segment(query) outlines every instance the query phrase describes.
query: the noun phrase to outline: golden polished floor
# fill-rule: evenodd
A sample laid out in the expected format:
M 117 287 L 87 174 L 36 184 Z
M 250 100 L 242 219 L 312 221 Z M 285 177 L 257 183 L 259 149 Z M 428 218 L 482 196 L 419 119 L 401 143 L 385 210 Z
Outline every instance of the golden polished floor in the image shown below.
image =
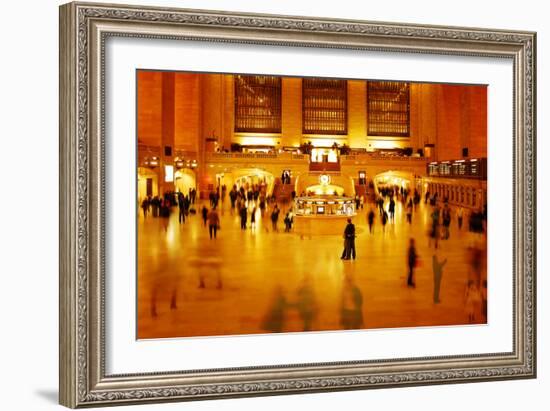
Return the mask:
M 257 333 L 338 330 L 349 328 L 384 328 L 453 325 L 487 322 L 480 305 L 474 305 L 475 318 L 469 318 L 472 308 L 466 296 L 468 280 L 473 277 L 467 246 L 486 242 L 481 236 L 466 232 L 467 221 L 459 231 L 455 217 L 452 222 L 450 239 L 440 241 L 437 250 L 427 237 L 431 208 L 421 203 L 413 215 L 412 225 L 407 224 L 402 204 L 397 201 L 395 222 L 387 224 L 384 233 L 377 212 L 374 227 L 374 233 L 370 235 L 366 220 L 367 206 L 355 216 L 357 260 L 340 260 L 343 244 L 342 235 L 302 235 L 292 232 L 284 232 L 283 212 L 279 220 L 279 232 L 274 232 L 267 217 L 263 221 L 258 211 L 255 228 L 241 229 L 239 216 L 231 214 L 227 200 L 221 211 L 221 228 L 216 239 L 210 239 L 199 213 L 189 216 L 185 223 L 179 224 L 177 208 L 173 208 L 166 231 L 161 218 L 138 216 L 138 338 L 151 338 L 251 334 Z M 407 249 L 410 237 L 415 239 L 420 262 L 415 274 L 416 288 L 407 287 Z M 431 261 L 435 253 L 439 260 L 448 259 L 442 274 L 439 304 L 434 303 L 434 276 Z

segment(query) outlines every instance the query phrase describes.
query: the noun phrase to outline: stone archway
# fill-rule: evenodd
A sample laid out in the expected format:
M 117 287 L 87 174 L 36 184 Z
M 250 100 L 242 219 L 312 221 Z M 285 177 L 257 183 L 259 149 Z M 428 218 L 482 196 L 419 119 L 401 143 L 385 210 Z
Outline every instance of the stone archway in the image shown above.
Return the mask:
M 188 168 L 181 168 L 176 171 L 174 175 L 174 184 L 176 192 L 181 192 L 185 195 L 189 193 L 189 189 L 196 188 L 196 179 L 195 170 Z
M 393 170 L 389 170 L 380 172 L 372 178 L 375 192 L 378 196 L 379 192 L 379 188 L 385 186 L 397 186 L 414 190 L 415 184 L 415 179 L 413 173 L 405 171 Z
M 258 168 L 236 168 L 228 172 L 223 174 L 222 179 L 224 184 L 230 189 L 233 185 L 237 185 L 237 187 L 256 184 L 266 184 L 266 192 L 269 196 L 273 191 L 275 181 L 275 177 L 271 172 Z

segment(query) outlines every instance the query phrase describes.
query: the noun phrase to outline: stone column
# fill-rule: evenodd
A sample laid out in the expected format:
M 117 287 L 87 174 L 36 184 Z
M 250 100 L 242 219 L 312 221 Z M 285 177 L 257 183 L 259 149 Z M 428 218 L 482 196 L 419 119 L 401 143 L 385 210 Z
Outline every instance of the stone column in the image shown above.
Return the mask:
M 174 160 L 175 124 L 175 72 L 164 72 L 162 79 L 162 128 L 160 154 L 160 173 L 159 190 L 162 196 L 165 192 L 174 191 L 174 181 L 166 182 L 166 177 L 165 166 L 174 166 L 173 158 Z

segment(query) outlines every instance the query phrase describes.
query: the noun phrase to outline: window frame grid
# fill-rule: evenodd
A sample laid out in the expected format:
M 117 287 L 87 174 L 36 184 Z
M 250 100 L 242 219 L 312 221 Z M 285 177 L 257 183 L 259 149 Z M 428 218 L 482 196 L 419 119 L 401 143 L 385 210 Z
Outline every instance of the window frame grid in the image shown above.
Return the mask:
M 282 130 L 282 79 L 280 76 L 258 75 L 236 75 L 234 79 L 234 133 L 271 133 L 280 134 Z M 238 80 L 243 78 L 248 80 L 247 88 L 257 91 L 265 100 L 265 102 L 260 101 L 261 97 L 257 99 L 252 98 L 250 92 Z M 261 78 L 270 80 L 275 82 L 272 84 L 261 84 L 260 80 Z M 267 113 L 270 109 L 272 113 Z
M 305 135 L 347 135 L 348 131 L 348 100 L 347 79 L 317 78 L 302 78 L 302 133 Z M 337 82 L 343 84 L 343 86 L 337 87 L 321 87 L 322 82 Z M 335 92 L 340 92 L 339 100 L 334 100 Z M 308 83 L 312 83 L 308 87 Z M 309 113 L 313 114 L 308 116 Z
M 367 81 L 366 111 L 367 121 L 367 136 L 396 137 L 410 137 L 411 130 L 410 117 L 410 83 L 401 81 Z M 398 106 L 405 106 L 397 110 L 389 110 L 393 104 L 392 100 L 401 93 L 402 89 L 398 90 L 392 90 L 391 86 L 403 85 L 403 83 L 406 87 L 406 97 L 397 102 Z M 394 118 L 393 119 L 383 120 L 391 114 Z M 380 85 L 385 85 L 390 86 L 385 89 Z M 379 98 L 373 98 L 374 95 Z M 383 98 L 378 97 L 383 96 Z

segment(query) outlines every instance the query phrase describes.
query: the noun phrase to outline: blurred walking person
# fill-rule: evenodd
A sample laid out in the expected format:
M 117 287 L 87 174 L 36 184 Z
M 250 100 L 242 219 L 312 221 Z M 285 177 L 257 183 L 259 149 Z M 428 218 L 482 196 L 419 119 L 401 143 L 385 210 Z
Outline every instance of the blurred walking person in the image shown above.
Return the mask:
M 450 235 L 449 226 L 450 228 L 451 218 L 451 214 L 450 209 L 447 203 L 446 203 L 442 211 L 442 221 L 444 229 L 444 235 L 443 239 L 448 239 Z
M 430 237 L 429 244 L 431 246 L 432 239 L 434 240 L 435 244 L 435 248 L 438 248 L 438 243 L 440 235 L 439 218 L 439 208 L 435 206 L 431 215 L 432 222 L 429 237 Z
M 292 228 L 292 221 L 293 219 L 291 211 L 288 211 L 284 219 L 285 229 L 284 231 L 286 232 L 290 232 Z
M 390 221 L 393 222 L 395 222 L 395 202 L 393 198 L 391 196 L 388 208 Z
M 153 217 L 158 217 L 159 213 L 160 204 L 160 200 L 157 195 L 151 200 L 152 209 L 152 213 Z
M 372 235 L 373 231 L 373 226 L 375 214 L 373 209 L 371 207 L 368 214 L 367 219 L 368 221 L 369 231 Z
M 149 209 L 149 200 L 147 197 L 142 201 L 141 205 L 142 211 L 143 209 L 143 215 L 145 219 L 147 217 L 147 213 Z
M 296 307 L 303 323 L 303 331 L 308 331 L 312 330 L 312 324 L 315 319 L 317 311 L 317 305 L 315 295 L 309 277 L 305 277 L 303 282 L 301 286 L 297 289 L 297 298 Z
M 388 221 L 388 215 L 386 211 L 384 210 L 383 209 L 382 216 L 381 220 L 383 229 L 383 233 L 385 233 L 385 228 Z
M 241 208 L 239 210 L 240 221 L 240 226 L 241 230 L 245 230 L 246 229 L 247 217 L 247 209 L 245 205 L 243 204 Z
M 204 227 L 208 226 L 207 225 L 208 209 L 204 204 L 203 207 L 201 211 L 203 222 Z
M 432 264 L 434 280 L 434 287 L 433 302 L 436 304 L 440 303 L 440 289 L 442 276 L 443 272 L 443 268 L 447 262 L 447 259 L 439 261 L 437 255 L 438 254 L 434 254 L 432 258 Z
M 278 232 L 277 224 L 279 216 L 280 210 L 276 204 L 275 203 L 274 209 L 273 209 L 271 214 L 272 228 L 274 232 Z
M 283 331 L 285 322 L 285 317 L 286 311 L 288 307 L 287 301 L 282 286 L 277 286 L 274 291 L 270 305 L 262 323 L 261 328 L 266 331 L 273 333 L 279 333 Z
M 478 286 L 477 286 L 473 280 L 469 280 L 466 288 L 465 297 L 465 309 L 468 316 L 468 322 L 473 323 L 480 320 L 478 317 L 481 312 L 482 302 L 482 296 Z
M 231 206 L 230 211 L 231 211 L 231 215 L 233 215 L 233 211 L 235 210 L 235 205 L 237 198 L 238 194 L 235 184 L 229 194 Z
M 342 291 L 341 304 L 341 324 L 343 329 L 360 329 L 363 325 L 363 312 L 362 314 L 363 299 L 361 291 L 354 283 L 351 276 L 347 275 L 344 280 L 344 283 Z
M 463 207 L 459 207 L 456 212 L 457 219 L 459 231 L 460 230 L 462 229 L 463 221 Z
M 183 195 L 180 192 L 180 195 L 178 197 L 178 202 L 179 214 L 178 218 L 180 225 L 182 222 L 185 223 L 186 209 L 185 199 Z
M 168 201 L 166 200 L 161 200 L 159 210 L 159 214 L 161 218 L 163 227 L 165 232 L 167 232 L 168 224 L 169 224 L 170 212 L 170 206 Z
M 256 211 L 257 209 L 255 205 L 252 211 L 250 219 L 251 225 L 251 229 L 254 229 L 256 226 Z
M 412 222 L 413 204 L 412 199 L 409 199 L 407 206 L 406 215 L 407 221 L 410 225 Z
M 409 244 L 407 256 L 408 271 L 407 284 L 410 287 L 415 287 L 414 276 L 414 270 L 418 262 L 418 257 L 417 252 L 415 246 L 415 241 L 412 237 L 409 241 Z

